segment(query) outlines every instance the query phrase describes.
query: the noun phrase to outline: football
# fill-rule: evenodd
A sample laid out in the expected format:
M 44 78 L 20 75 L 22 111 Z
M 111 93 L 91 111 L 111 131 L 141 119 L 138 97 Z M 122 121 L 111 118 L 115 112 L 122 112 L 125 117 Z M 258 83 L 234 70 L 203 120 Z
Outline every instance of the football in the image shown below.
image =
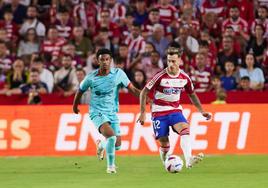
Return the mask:
M 177 173 L 181 171 L 183 166 L 183 160 L 178 156 L 174 155 L 170 155 L 165 161 L 165 168 L 168 172 L 173 173 Z

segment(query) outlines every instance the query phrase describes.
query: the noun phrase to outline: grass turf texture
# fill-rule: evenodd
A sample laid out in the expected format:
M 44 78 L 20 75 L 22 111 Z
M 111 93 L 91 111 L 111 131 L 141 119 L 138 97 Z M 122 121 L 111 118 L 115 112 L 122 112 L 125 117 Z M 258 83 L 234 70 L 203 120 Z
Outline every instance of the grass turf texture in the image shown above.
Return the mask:
M 160 162 L 160 159 L 156 156 L 148 156 L 138 157 L 130 156 L 117 158 L 118 174 L 106 174 L 106 161 L 99 162 L 95 157 L 26 157 L 12 158 L 0 157 L 0 188 L 92 188 L 112 188 L 123 187 L 132 188 L 137 187 L 142 188 L 146 187 L 151 188 L 167 188 L 180 187 L 185 188 L 189 187 L 208 188 L 243 188 L 268 188 L 268 155 L 252 156 L 243 156 L 216 156 L 206 157 L 202 163 L 190 170 L 184 168 L 182 172 L 178 174 L 171 174 L 166 172 Z

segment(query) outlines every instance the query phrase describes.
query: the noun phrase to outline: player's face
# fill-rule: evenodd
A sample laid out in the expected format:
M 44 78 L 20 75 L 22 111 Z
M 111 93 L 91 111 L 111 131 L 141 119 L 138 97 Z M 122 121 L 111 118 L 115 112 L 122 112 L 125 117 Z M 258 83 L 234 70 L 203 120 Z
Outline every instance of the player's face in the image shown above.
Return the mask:
M 177 54 L 173 54 L 173 55 L 168 54 L 167 57 L 167 63 L 169 71 L 174 72 L 172 73 L 177 73 L 179 71 L 179 67 L 182 63 L 181 59 Z
M 98 61 L 100 66 L 100 69 L 105 70 L 111 69 L 110 68 L 111 60 L 112 60 L 111 56 L 108 54 L 103 54 L 98 57 Z

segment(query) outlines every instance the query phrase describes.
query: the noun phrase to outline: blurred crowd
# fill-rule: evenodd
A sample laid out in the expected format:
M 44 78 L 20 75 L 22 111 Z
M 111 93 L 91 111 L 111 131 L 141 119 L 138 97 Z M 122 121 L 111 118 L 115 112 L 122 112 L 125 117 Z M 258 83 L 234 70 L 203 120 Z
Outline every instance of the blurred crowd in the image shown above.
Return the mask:
M 15 94 L 30 94 L 32 101 L 39 102 L 38 94 L 57 92 L 65 96 L 70 96 L 77 90 L 79 82 L 91 71 L 98 68 L 98 65 L 95 54 L 98 49 L 104 47 L 110 49 L 114 55 L 112 66 L 122 68 L 127 74 L 135 86 L 140 89 L 159 71 L 167 66 L 165 52 L 169 44 L 175 40 L 184 48 L 182 69 L 190 75 L 197 92 L 214 91 L 218 92 L 236 90 L 246 91 L 257 90 L 261 91 L 267 89 L 268 73 L 268 50 L 267 46 L 268 28 L 268 0 L 146 0 L 102 0 L 98 1 L 90 0 L 0 0 L 0 94 L 10 95 Z

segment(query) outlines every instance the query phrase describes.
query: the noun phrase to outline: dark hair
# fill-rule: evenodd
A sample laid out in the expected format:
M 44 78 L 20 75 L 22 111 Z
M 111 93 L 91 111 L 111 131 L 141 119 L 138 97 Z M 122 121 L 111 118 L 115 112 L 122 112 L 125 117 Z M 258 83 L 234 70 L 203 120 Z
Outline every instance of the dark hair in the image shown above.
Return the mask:
M 153 53 L 158 54 L 159 57 L 160 55 L 161 54 L 157 51 L 155 50 L 151 52 L 151 56 Z
M 24 41 L 28 41 L 28 37 L 27 39 L 28 36 L 28 32 L 32 30 L 35 32 L 34 42 L 38 43 L 39 41 L 39 39 L 35 28 L 29 28 L 26 32 L 24 36 Z
M 204 40 L 200 40 L 199 45 L 200 46 L 209 47 L 209 45 L 208 41 Z
M 36 73 L 40 74 L 39 70 L 35 68 L 32 68 L 30 69 L 30 73 L 38 72 Z
M 260 9 L 261 8 L 266 10 L 266 12 L 268 12 L 268 8 L 266 6 L 262 5 L 263 6 L 259 6 L 258 9 Z
M 178 54 L 176 55 L 181 56 L 182 56 L 183 50 L 183 49 L 180 44 L 174 41 L 172 42 L 171 42 L 167 50 L 167 54 L 170 55 Z
M 231 9 L 238 9 L 240 11 L 238 6 L 236 5 L 234 5 L 229 8 Z
M 112 57 L 112 54 L 110 50 L 105 48 L 102 48 L 98 50 L 96 54 L 97 59 L 98 59 L 100 55 L 108 54 L 109 55 Z
M 160 12 L 159 9 L 155 8 L 151 8 L 148 13 L 150 14 L 152 12 L 158 12 L 159 13 Z
M 35 58 L 34 57 L 33 63 L 43 63 L 43 59 L 39 56 Z
M 243 78 L 242 76 L 240 80 L 246 80 L 250 81 L 250 77 L 248 76 L 243 76 Z
M 109 32 L 109 29 L 106 27 L 101 27 L 99 31 L 100 32 Z
M 84 75 L 86 75 L 86 71 L 82 68 L 78 68 L 77 67 L 76 72 L 80 71 L 84 73 Z
M 141 24 L 136 21 L 135 22 L 134 20 L 132 25 L 135 27 L 141 28 Z
M 141 90 L 142 89 L 143 89 L 146 84 L 147 78 L 147 77 L 144 71 L 140 69 L 136 69 L 133 74 L 133 82 L 132 82 L 135 87 Z M 141 84 L 143 85 L 140 85 L 137 81 L 136 83 L 135 77 L 135 73 L 137 72 L 141 72 L 144 78 L 143 82 Z
M 58 13 L 69 13 L 69 9 L 65 6 L 61 6 L 60 8 L 59 6 Z

